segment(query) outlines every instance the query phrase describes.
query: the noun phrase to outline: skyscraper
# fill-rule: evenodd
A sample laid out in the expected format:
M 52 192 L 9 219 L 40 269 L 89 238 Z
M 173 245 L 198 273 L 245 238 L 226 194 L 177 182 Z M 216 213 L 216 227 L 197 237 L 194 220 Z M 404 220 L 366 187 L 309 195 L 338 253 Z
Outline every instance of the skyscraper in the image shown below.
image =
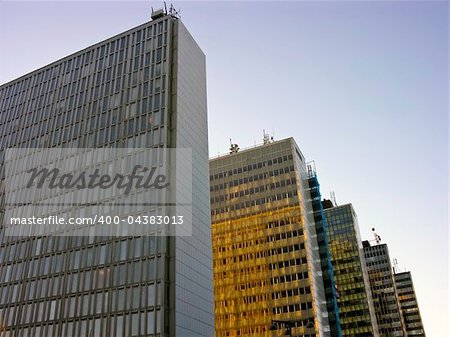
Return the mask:
M 263 145 L 239 151 L 237 146 L 232 146 L 230 154 L 210 160 L 210 170 L 215 316 L 217 337 L 232 336 L 272 336 L 272 330 L 283 330 L 293 336 L 304 335 L 330 336 L 326 302 L 321 275 L 321 263 L 314 219 L 312 213 L 305 159 L 293 138 L 273 142 L 266 140 Z
M 421 317 L 412 279 L 410 272 L 401 272 L 394 274 L 394 278 L 398 296 L 400 304 L 400 308 L 404 321 L 406 329 L 407 337 L 417 336 L 421 336 L 426 337 L 425 332 Z
M 372 295 L 379 331 L 381 337 L 400 336 L 405 336 L 405 330 L 400 310 L 390 257 L 387 245 L 383 244 L 372 245 L 367 241 L 363 241 L 364 254 L 369 277 Z
M 335 206 L 328 200 L 324 200 L 323 204 L 327 223 L 327 231 L 332 262 L 334 270 L 335 283 L 339 294 L 339 315 L 341 326 L 343 336 L 359 337 L 374 336 L 379 336 L 378 331 L 377 323 L 370 291 L 370 285 L 364 259 L 364 254 L 360 237 L 358 224 L 356 215 L 351 204 Z
M 155 149 L 192 148 L 192 236 L 51 236 L 37 235 L 20 237 L 5 235 L 5 227 L 0 230 L 0 315 L 2 336 L 31 336 L 40 337 L 63 336 L 182 336 L 213 336 L 214 332 L 208 168 L 205 56 L 177 16 L 158 11 L 152 14 L 152 20 L 73 54 L 5 84 L 0 87 L 0 158 L 5 159 L 5 148 L 150 148 Z M 2 161 L 1 204 L 1 221 L 5 225 L 5 169 Z M 165 200 L 152 200 L 157 210 Z M 149 200 L 137 199 L 135 205 L 142 206 Z M 150 206 L 143 206 L 141 212 L 154 211 Z M 160 156 L 157 164 L 164 164 L 165 157 Z

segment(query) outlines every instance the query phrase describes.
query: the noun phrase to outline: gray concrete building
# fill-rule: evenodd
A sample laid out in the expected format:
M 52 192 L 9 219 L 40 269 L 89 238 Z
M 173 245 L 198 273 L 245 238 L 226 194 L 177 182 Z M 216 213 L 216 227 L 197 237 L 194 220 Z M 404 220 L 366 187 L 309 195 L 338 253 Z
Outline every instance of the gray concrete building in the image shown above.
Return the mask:
M 396 287 L 395 285 L 393 271 L 389 254 L 388 246 L 384 244 L 371 245 L 369 241 L 363 241 L 364 254 L 370 282 L 371 289 L 379 331 L 381 337 L 400 336 L 406 336 L 405 328 L 400 310 Z
M 205 56 L 178 17 L 157 11 L 150 21 L 73 54 L 0 86 L 0 152 L 2 175 L 0 194 L 0 216 L 3 225 L 5 204 L 3 159 L 7 148 L 192 148 L 192 236 L 35 236 L 21 237 L 7 236 L 0 228 L 0 334 L 5 337 L 108 336 L 205 336 L 214 336 L 214 320 L 210 218 Z

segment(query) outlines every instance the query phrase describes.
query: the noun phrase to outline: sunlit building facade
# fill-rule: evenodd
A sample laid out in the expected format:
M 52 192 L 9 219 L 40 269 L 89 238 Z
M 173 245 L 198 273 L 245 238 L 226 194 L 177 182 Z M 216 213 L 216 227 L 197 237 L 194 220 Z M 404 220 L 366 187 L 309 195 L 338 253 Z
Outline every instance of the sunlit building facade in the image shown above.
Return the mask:
M 400 309 L 402 314 L 405 325 L 407 337 L 417 336 L 422 337 L 426 337 L 425 332 L 419 308 L 418 302 L 416 296 L 412 279 L 410 272 L 403 272 L 399 273 L 395 273 L 394 276 L 395 283 L 400 305 Z
M 372 295 L 379 331 L 380 337 L 406 337 L 405 328 L 400 310 L 391 262 L 387 244 L 380 244 L 372 245 L 367 241 L 363 241 L 364 254 L 369 277 Z
M 371 296 L 369 281 L 364 259 L 364 253 L 360 237 L 358 224 L 356 215 L 351 204 L 335 206 L 328 200 L 323 202 L 326 219 L 328 225 L 327 230 L 329 246 L 334 273 L 335 283 L 339 296 L 338 302 L 340 323 L 343 336 L 356 337 L 379 336 L 375 313 Z
M 5 148 L 98 148 L 192 148 L 192 236 L 127 236 L 50 236 L 14 237 L 5 235 L 0 227 L 0 335 L 6 337 L 104 337 L 170 336 L 184 337 L 199 336 L 212 337 L 214 333 L 209 187 L 205 56 L 183 24 L 177 17 L 158 11 L 150 21 L 64 58 L 0 86 L 0 156 L 3 161 Z M 0 186 L 0 219 L 3 224 L 4 208 L 4 170 L 2 162 L 2 180 Z
M 210 178 L 213 254 L 214 291 L 216 336 L 268 336 L 284 333 L 282 324 L 274 325 L 275 331 L 269 331 L 272 320 L 292 321 L 291 336 L 331 336 L 321 273 L 320 257 L 311 206 L 305 159 L 293 139 L 289 138 L 229 154 L 210 160 Z

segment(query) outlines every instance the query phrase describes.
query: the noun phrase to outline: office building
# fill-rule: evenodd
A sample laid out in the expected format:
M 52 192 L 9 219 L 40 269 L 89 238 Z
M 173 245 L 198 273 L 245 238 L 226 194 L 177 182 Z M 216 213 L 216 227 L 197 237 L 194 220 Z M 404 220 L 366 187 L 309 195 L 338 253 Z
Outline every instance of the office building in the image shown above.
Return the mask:
M 14 337 L 105 336 L 170 336 L 175 337 L 214 336 L 214 329 L 208 163 L 205 56 L 183 24 L 176 16 L 157 11 L 152 14 L 152 20 L 73 54 L 0 86 L 0 157 L 4 158 L 6 148 L 192 148 L 192 236 L 50 236 L 35 236 L 21 237 L 7 236 L 0 229 L 0 315 L 2 336 Z M 1 200 L 2 222 L 4 216 L 5 198 L 2 180 Z
M 316 227 L 316 231 L 319 248 L 319 252 L 321 263 L 322 279 L 324 286 L 326 303 L 328 314 L 330 329 L 330 337 L 341 337 L 342 333 L 340 324 L 338 304 L 338 296 L 334 279 L 334 272 L 332 264 L 327 233 L 327 229 L 328 227 L 321 198 L 320 185 L 318 179 L 314 162 L 307 163 L 308 181 L 312 205 L 313 214 Z
M 387 244 L 381 244 L 371 245 L 369 241 L 363 241 L 364 254 L 369 277 L 372 295 L 380 337 L 401 336 L 406 336 L 399 305 L 392 267 Z
M 336 206 L 329 200 L 324 200 L 323 204 L 327 225 L 327 235 L 329 243 L 329 247 L 334 271 L 335 284 L 338 292 L 339 317 L 343 336 L 360 337 L 374 336 L 379 337 L 377 323 L 370 291 L 370 285 L 364 259 L 364 254 L 360 237 L 358 224 L 356 215 L 351 204 Z
M 330 336 L 327 307 L 321 275 L 321 263 L 314 219 L 312 213 L 305 159 L 293 138 L 273 142 L 266 139 L 263 145 L 239 151 L 236 145 L 231 147 L 231 153 L 210 160 L 210 178 L 213 254 L 214 292 L 216 328 L 216 337 L 235 336 L 270 336 L 284 334 L 295 336 Z
M 400 305 L 400 308 L 405 325 L 407 337 L 418 336 L 426 337 L 425 332 L 421 317 L 412 279 L 410 272 L 402 272 L 400 273 L 395 273 L 394 278 Z

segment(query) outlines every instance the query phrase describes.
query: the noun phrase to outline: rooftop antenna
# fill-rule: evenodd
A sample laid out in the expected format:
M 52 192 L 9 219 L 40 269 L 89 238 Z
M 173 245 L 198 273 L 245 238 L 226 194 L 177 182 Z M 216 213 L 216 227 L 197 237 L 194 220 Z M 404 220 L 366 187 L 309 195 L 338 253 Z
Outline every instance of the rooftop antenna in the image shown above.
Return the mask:
M 235 144 L 233 144 L 231 138 L 230 139 L 230 154 L 234 154 L 238 152 L 240 148 L 239 148 L 238 144 L 233 143 Z
M 310 177 L 314 177 L 316 174 L 315 162 L 314 160 L 307 163 L 307 176 Z
M 372 228 L 372 231 L 374 236 L 374 240 L 371 241 L 375 241 L 378 245 L 381 241 L 381 237 L 375 232 L 375 228 Z
M 393 261 L 393 273 L 396 274 L 399 272 L 398 267 L 398 263 L 397 258 L 394 258 Z
M 268 133 L 263 129 L 263 143 L 264 145 L 269 144 L 273 142 L 274 142 L 274 136 L 270 137 Z
M 270 138 L 268 133 L 266 133 L 266 132 L 263 128 L 263 144 L 265 145 L 270 143 Z
M 181 18 L 181 11 L 176 9 L 171 2 L 169 9 L 167 10 L 166 2 L 164 2 L 165 9 L 166 13 L 167 14 L 174 18 L 178 18 L 177 19 Z
M 335 192 L 333 191 L 331 191 L 330 194 L 330 200 L 332 203 L 334 207 L 338 206 L 336 200 Z

